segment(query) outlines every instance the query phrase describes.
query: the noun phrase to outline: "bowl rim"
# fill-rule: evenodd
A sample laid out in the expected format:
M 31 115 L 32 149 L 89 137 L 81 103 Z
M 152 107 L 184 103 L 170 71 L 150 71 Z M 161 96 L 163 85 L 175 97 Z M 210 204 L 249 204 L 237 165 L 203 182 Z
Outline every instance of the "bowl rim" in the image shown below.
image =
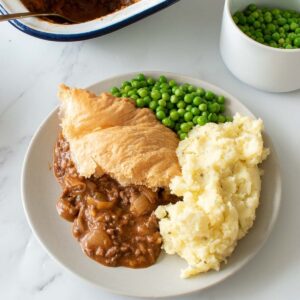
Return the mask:
M 41 130 L 46 126 L 50 118 L 59 111 L 57 105 L 42 121 L 37 128 L 30 142 L 24 157 L 21 173 L 21 190 L 22 204 L 26 219 L 33 234 L 39 243 L 48 255 L 68 272 L 75 276 L 92 285 L 110 293 L 132 297 L 151 298 L 158 298 L 178 297 L 191 294 L 205 290 L 222 282 L 235 274 L 247 265 L 265 245 L 273 230 L 278 217 L 282 201 L 282 178 L 278 155 L 274 144 L 270 136 L 266 133 L 269 145 L 272 149 L 272 155 L 277 163 L 278 174 L 278 192 L 274 199 L 275 199 L 276 205 L 266 233 L 257 248 L 251 253 L 233 270 L 226 276 L 199 289 L 195 289 L 188 291 L 181 292 L 176 294 L 168 293 L 158 296 L 147 296 L 141 293 L 137 294 L 132 292 L 124 292 L 106 287 L 86 278 L 69 267 L 62 260 L 49 250 L 36 230 L 34 225 L 31 219 L 29 210 L 27 206 L 26 196 L 26 171 L 29 159 L 32 149 L 35 145 L 36 140 L 39 136 Z M 159 76 L 158 74 L 164 73 L 166 76 L 181 77 L 186 81 L 197 80 L 213 90 L 215 89 L 238 102 L 240 106 L 248 112 L 250 116 L 255 116 L 248 108 L 233 95 L 217 85 L 211 83 L 196 76 L 191 76 L 184 73 L 171 72 L 155 71 L 146 70 L 142 72 L 144 74 L 148 76 Z M 107 82 L 113 79 L 129 75 L 133 77 L 141 72 L 140 71 L 123 73 L 117 75 L 104 78 L 86 87 L 88 89 L 92 89 L 100 83 L 98 82 Z
M 112 32 L 138 21 L 180 1 L 181 0 L 164 0 L 164 1 L 153 6 L 147 9 L 134 14 L 123 20 L 107 26 L 103 28 L 80 33 L 64 34 L 50 33 L 40 30 L 38 30 L 26 25 L 18 20 L 14 20 L 8 22 L 19 30 L 27 34 L 37 38 L 52 41 L 57 41 L 68 42 L 85 40 L 95 38 Z M 0 2 L 0 13 L 4 15 L 9 13 Z
M 232 0 L 225 0 L 224 10 L 226 13 L 226 14 L 230 16 L 230 21 L 236 29 L 240 32 L 241 36 L 252 43 L 256 46 L 260 47 L 263 49 L 269 50 L 277 52 L 288 53 L 295 53 L 300 52 L 300 48 L 296 49 L 292 49 L 276 48 L 269 46 L 263 44 L 256 41 L 245 34 L 237 25 L 234 21 L 233 18 L 233 16 L 230 10 L 230 6 L 232 2 Z

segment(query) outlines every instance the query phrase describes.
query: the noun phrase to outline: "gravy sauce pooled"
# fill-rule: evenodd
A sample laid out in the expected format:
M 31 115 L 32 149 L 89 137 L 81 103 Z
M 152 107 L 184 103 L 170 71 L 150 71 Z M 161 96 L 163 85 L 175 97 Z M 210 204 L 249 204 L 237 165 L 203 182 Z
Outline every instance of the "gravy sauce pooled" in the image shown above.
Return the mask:
M 157 220 L 153 212 L 157 206 L 176 202 L 179 198 L 170 194 L 166 189 L 160 189 L 155 192 L 144 186 L 131 185 L 126 187 L 122 186 L 108 175 L 104 175 L 98 178 L 93 176 L 87 179 L 78 175 L 76 168 L 70 157 L 69 146 L 61 134 L 55 146 L 54 163 L 54 172 L 63 189 L 61 196 L 57 203 L 57 210 L 60 216 L 69 221 L 73 222 L 73 234 L 79 241 L 82 249 L 88 256 L 102 264 L 113 267 L 120 266 L 135 268 L 147 267 L 154 264 L 160 253 L 162 241 L 158 228 Z

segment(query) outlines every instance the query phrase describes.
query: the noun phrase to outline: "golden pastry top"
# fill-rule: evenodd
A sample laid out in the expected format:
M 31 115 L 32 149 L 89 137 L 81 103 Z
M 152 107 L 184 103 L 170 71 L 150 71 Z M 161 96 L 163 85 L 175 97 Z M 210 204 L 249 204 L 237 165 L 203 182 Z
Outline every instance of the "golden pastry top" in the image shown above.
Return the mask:
M 103 93 L 99 96 L 82 89 L 73 89 L 61 84 L 59 91 L 59 97 L 61 101 L 60 112 L 61 124 L 63 135 L 69 143 L 72 157 L 80 174 L 85 177 L 89 177 L 94 174 L 99 175 L 106 173 L 113 177 L 123 185 L 144 185 L 151 188 L 168 187 L 171 179 L 175 176 L 180 174 L 180 167 L 177 160 L 176 151 L 179 141 L 175 133 L 157 121 L 151 110 L 145 108 L 141 109 L 137 108 L 131 100 L 123 98 L 117 98 L 108 93 Z

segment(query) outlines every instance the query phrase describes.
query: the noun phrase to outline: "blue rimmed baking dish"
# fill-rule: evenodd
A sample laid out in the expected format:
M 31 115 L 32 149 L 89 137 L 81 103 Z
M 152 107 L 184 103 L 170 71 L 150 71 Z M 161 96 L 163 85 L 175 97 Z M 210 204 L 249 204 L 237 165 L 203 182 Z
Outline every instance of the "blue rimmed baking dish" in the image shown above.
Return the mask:
M 142 0 L 134 4 L 114 13 L 98 19 L 78 24 L 68 25 L 56 24 L 48 22 L 38 18 L 29 18 L 21 20 L 14 20 L 10 22 L 13 26 L 25 33 L 41 39 L 56 41 L 77 41 L 94 38 L 115 31 L 148 16 L 173 4 L 180 0 Z M 20 0 L 0 0 L 0 12 L 3 14 L 27 11 Z

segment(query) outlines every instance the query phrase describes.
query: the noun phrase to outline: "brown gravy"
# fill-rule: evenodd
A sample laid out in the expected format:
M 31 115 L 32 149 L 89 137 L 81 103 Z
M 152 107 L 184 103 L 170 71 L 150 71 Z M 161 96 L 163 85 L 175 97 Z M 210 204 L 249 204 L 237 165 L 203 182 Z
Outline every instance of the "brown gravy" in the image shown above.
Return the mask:
M 88 256 L 102 264 L 109 266 L 122 266 L 134 268 L 146 267 L 154 264 L 160 253 L 162 240 L 159 232 L 156 218 L 153 212 L 160 204 L 174 203 L 180 199 L 163 189 L 155 192 L 143 186 L 130 186 L 124 187 L 107 175 L 97 178 L 93 176 L 87 179 L 79 176 L 75 167 L 70 157 L 69 146 L 61 134 L 57 141 L 54 152 L 54 173 L 63 189 L 62 195 L 57 203 L 57 210 L 60 216 L 69 221 L 73 222 L 73 234 L 79 241 L 82 249 Z
M 53 12 L 67 17 L 79 23 L 92 20 L 107 15 L 116 11 L 124 8 L 140 0 L 21 0 L 28 10 L 32 12 Z M 46 18 L 52 22 L 59 23 L 66 23 L 66 21 L 62 19 L 54 17 Z

